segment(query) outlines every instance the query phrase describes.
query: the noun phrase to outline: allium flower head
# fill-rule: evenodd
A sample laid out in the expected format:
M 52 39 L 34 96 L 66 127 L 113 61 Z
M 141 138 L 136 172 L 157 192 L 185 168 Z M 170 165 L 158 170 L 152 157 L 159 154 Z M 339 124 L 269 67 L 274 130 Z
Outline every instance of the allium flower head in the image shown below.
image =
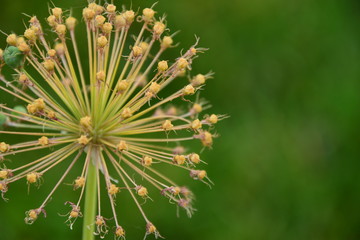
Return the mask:
M 119 10 L 114 4 L 99 5 L 94 1 L 82 10 L 82 19 L 75 19 L 70 12 L 57 7 L 52 8 L 45 24 L 40 22 L 36 16 L 31 17 L 23 34 L 8 34 L 6 50 L 0 50 L 1 67 L 6 65 L 15 71 L 14 81 L 8 81 L 1 74 L 0 79 L 6 86 L 0 86 L 1 91 L 14 95 L 27 109 L 19 107 L 12 108 L 7 104 L 1 104 L 0 119 L 4 128 L 1 132 L 0 151 L 1 164 L 0 175 L 0 190 L 5 201 L 9 185 L 18 180 L 26 182 L 29 188 L 40 187 L 50 171 L 65 163 L 67 168 L 49 194 L 38 206 L 26 212 L 25 222 L 32 225 L 41 215 L 46 216 L 46 207 L 53 194 L 64 182 L 70 172 L 76 172 L 78 176 L 73 181 L 73 191 L 79 191 L 79 198 L 72 202 L 63 199 L 69 209 L 66 222 L 72 227 L 77 218 L 87 214 L 86 201 L 84 213 L 81 205 L 83 196 L 93 198 L 97 203 L 96 214 L 92 220 L 95 234 L 102 237 L 111 230 L 117 239 L 124 238 L 125 234 L 118 217 L 121 213 L 117 210 L 116 196 L 129 192 L 145 221 L 145 237 L 150 234 L 160 237 L 158 230 L 145 214 L 142 204 L 156 194 L 161 194 L 191 216 L 194 210 L 192 206 L 192 194 L 188 188 L 174 182 L 167 174 L 156 167 L 162 164 L 177 168 L 190 177 L 210 185 L 211 181 L 202 166 L 204 162 L 199 154 L 182 147 L 182 143 L 194 140 L 208 148 L 212 147 L 214 135 L 214 125 L 226 116 L 213 114 L 209 115 L 202 113 L 211 106 L 199 98 L 199 93 L 212 74 L 198 74 L 191 77 L 190 72 L 194 59 L 206 49 L 198 47 L 198 39 L 189 49 L 182 51 L 178 59 L 168 60 L 162 58 L 164 51 L 174 47 L 174 40 L 163 17 L 158 18 L 152 6 L 138 13 L 130 9 Z M 29 159 L 28 163 L 12 169 L 5 160 L 19 154 L 48 148 L 49 152 L 38 159 Z M 12 144 L 7 143 L 6 136 L 11 134 L 30 136 L 33 140 Z M 112 210 L 112 216 L 102 216 L 102 206 L 107 200 Z M 176 80 L 184 85 L 178 89 L 170 85 Z M 140 24 L 140 32 L 131 31 L 134 24 Z M 79 35 L 77 28 L 86 28 L 86 35 Z M 81 48 L 87 51 L 86 59 L 79 54 Z M 181 77 L 186 75 L 190 79 L 187 83 Z M 172 93 L 167 94 L 165 87 L 171 88 Z M 178 103 L 183 103 L 183 108 L 174 107 Z M 52 31 L 49 35 L 45 25 Z M 80 163 L 83 168 L 77 168 Z

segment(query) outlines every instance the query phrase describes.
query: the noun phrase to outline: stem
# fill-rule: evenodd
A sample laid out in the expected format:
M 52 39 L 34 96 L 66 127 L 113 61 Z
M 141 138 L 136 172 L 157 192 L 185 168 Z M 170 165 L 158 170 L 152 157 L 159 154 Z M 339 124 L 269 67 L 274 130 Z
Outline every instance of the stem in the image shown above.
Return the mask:
M 91 153 L 92 155 L 92 161 L 89 162 L 87 179 L 86 182 L 85 204 L 84 211 L 83 231 L 83 235 L 82 239 L 85 240 L 91 240 L 95 239 L 94 235 L 95 227 L 95 223 L 94 225 L 96 214 L 96 205 L 97 199 L 96 195 L 97 185 L 97 169 L 95 165 L 94 166 L 94 162 L 96 163 L 98 159 L 96 155 Z

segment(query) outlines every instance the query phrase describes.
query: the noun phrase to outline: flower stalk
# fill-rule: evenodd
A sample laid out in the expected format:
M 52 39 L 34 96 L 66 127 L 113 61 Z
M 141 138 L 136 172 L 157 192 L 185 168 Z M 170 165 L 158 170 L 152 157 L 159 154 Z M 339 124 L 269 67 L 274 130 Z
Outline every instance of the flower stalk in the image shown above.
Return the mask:
M 82 239 L 85 240 L 92 240 L 96 237 L 94 236 L 95 228 L 94 221 L 96 214 L 97 192 L 97 168 L 94 164 L 98 163 L 98 159 L 95 154 L 92 154 L 92 161 L 90 161 L 88 168 L 88 172 L 86 182 L 85 203 L 84 210 L 83 231 L 83 235 Z

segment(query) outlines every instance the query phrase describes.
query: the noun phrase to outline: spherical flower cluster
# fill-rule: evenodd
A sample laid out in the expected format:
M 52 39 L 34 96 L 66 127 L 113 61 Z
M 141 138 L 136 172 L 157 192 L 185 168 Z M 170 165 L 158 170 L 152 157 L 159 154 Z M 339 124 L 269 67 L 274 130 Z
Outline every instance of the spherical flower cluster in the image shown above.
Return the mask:
M 194 210 L 192 206 L 193 195 L 188 188 L 175 183 L 170 175 L 159 170 L 158 166 L 165 165 L 178 168 L 192 178 L 211 185 L 207 172 L 200 167 L 204 161 L 198 153 L 186 151 L 182 145 L 191 140 L 198 141 L 203 148 L 211 148 L 215 137 L 214 125 L 227 116 L 215 114 L 207 115 L 202 112 L 211 106 L 198 98 L 207 80 L 212 77 L 212 73 L 195 75 L 186 82 L 180 77 L 189 75 L 195 58 L 207 49 L 198 47 L 198 40 L 176 59 L 172 60 L 163 59 L 163 53 L 174 46 L 174 34 L 170 35 L 164 18 L 157 18 L 154 7 L 146 8 L 138 13 L 132 10 L 120 10 L 113 4 L 101 5 L 92 1 L 82 12 L 82 19 L 75 18 L 70 11 L 65 11 L 58 7 L 51 8 L 46 21 L 56 41 L 51 44 L 47 32 L 36 16 L 31 17 L 23 34 L 8 34 L 6 50 L 0 50 L 0 71 L 4 66 L 15 71 L 15 81 L 9 81 L 0 73 L 0 80 L 6 84 L 0 85 L 1 92 L 12 95 L 22 102 L 23 107 L 12 108 L 9 104 L 1 104 L 0 128 L 0 191 L 4 199 L 9 185 L 16 181 L 25 180 L 29 189 L 42 186 L 51 171 L 61 164 L 68 166 L 44 201 L 37 207 L 26 212 L 25 222 L 31 224 L 46 214 L 45 210 L 53 195 L 68 177 L 70 172 L 77 172 L 77 177 L 73 181 L 73 191 L 79 191 L 79 197 L 75 202 L 65 201 L 65 205 L 70 207 L 66 222 L 72 228 L 76 220 L 83 216 L 90 233 L 104 237 L 111 229 L 116 239 L 125 238 L 125 231 L 120 223 L 116 200 L 117 195 L 129 193 L 144 219 L 145 237 L 152 234 L 156 237 L 161 237 L 158 230 L 146 215 L 141 202 L 158 193 L 191 216 Z M 25 152 L 49 150 L 47 154 L 9 170 L 7 159 Z M 5 136 L 10 134 L 30 136 L 32 140 L 11 144 L 7 142 Z M 108 200 L 112 210 L 112 216 L 103 216 L 102 203 Z M 174 81 L 183 82 L 182 88 L 173 88 L 171 95 L 162 90 L 170 87 Z M 140 33 L 132 32 L 132 24 L 140 24 Z M 86 32 L 83 37 L 77 30 L 81 23 Z M 91 211 L 90 201 L 97 205 L 96 212 Z M 87 42 L 87 46 L 80 46 L 78 37 Z M 179 108 L 174 105 L 177 101 L 188 107 Z M 79 55 L 82 47 L 87 51 L 86 56 Z M 85 207 L 80 205 L 85 197 Z M 106 190 L 101 188 L 104 183 Z

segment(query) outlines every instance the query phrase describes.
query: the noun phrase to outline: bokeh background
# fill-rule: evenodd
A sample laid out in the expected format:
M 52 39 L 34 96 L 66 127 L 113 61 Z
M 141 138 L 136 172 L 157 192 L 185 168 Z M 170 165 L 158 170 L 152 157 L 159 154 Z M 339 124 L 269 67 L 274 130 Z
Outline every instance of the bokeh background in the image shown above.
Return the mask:
M 360 2 L 356 0 L 233 0 L 229 1 L 199 0 L 162 1 L 156 7 L 159 13 L 167 13 L 168 25 L 172 31 L 182 30 L 175 38 L 181 45 L 166 56 L 170 59 L 177 57 L 181 49 L 193 44 L 195 34 L 201 37 L 201 45 L 211 49 L 193 63 L 194 73 L 205 73 L 210 70 L 216 72 L 215 78 L 209 81 L 202 96 L 213 103 L 212 112 L 228 114 L 232 117 L 220 123 L 217 129 L 220 137 L 215 140 L 214 149 L 205 151 L 202 156 L 210 163 L 207 169 L 215 185 L 212 190 L 197 182 L 188 181 L 187 177 L 174 172 L 174 177 L 184 180 L 197 194 L 196 207 L 198 211 L 190 220 L 183 214 L 176 219 L 175 208 L 163 201 L 149 203 L 146 207 L 147 213 L 167 239 L 242 239 L 257 240 L 268 239 L 311 240 L 360 239 L 360 149 L 359 144 L 360 100 L 359 45 Z M 47 208 L 48 217 L 39 219 L 33 226 L 26 226 L 23 221 L 25 211 L 38 205 L 46 195 L 58 175 L 56 169 L 39 190 L 32 189 L 28 196 L 26 183 L 14 184 L 9 191 L 10 203 L 0 202 L 0 240 L 81 239 L 81 220 L 76 224 L 74 230 L 69 230 L 57 213 L 64 213 L 69 209 L 62 205 L 65 200 L 75 200 L 77 195 L 68 187 L 62 187 Z M 35 14 L 42 20 L 48 15 L 48 2 L 43 0 L 1 0 L 0 27 L 1 31 L 22 33 L 24 29 L 22 13 Z M 144 232 L 144 223 L 130 198 L 119 204 L 123 209 L 121 214 L 129 239 L 142 239 Z M 86 0 L 52 0 L 57 6 L 65 8 L 72 7 L 75 14 L 79 14 Z M 153 1 L 143 0 L 132 1 L 133 9 L 151 6 Z M 11 97 L 0 93 L 1 103 L 12 101 Z M 130 7 L 131 1 L 114 1 L 119 7 L 122 3 Z M 23 154 L 23 158 L 33 158 L 37 153 Z M 0 40 L 1 46 L 5 48 L 5 35 Z M 11 72 L 5 68 L 4 74 L 9 77 Z M 14 163 L 21 157 L 12 157 Z M 106 239 L 112 239 L 111 233 Z M 6 137 L 1 135 L 1 141 Z

